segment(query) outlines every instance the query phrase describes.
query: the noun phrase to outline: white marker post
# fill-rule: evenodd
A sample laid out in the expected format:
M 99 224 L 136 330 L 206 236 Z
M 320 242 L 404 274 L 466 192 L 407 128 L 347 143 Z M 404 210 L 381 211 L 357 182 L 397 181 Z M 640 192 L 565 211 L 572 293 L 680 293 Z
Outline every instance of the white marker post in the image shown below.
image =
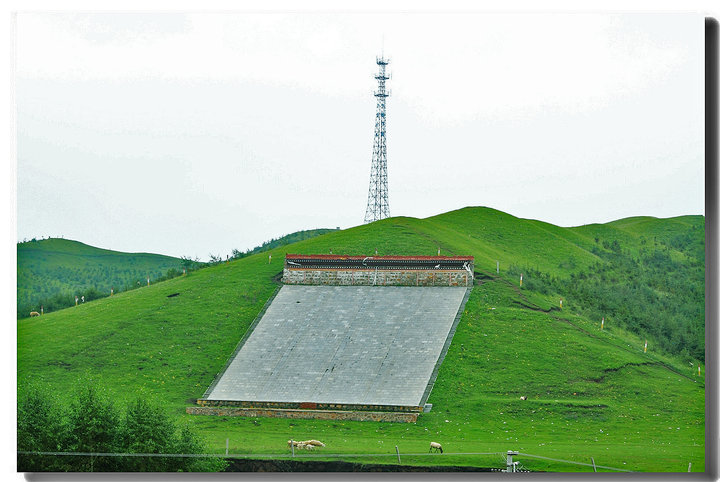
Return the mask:
M 187 275 L 186 274 L 186 270 L 187 269 L 183 268 L 183 276 Z
M 40 314 L 42 315 L 44 314 L 44 310 L 42 305 L 41 307 Z
M 151 278 L 147 277 L 147 286 L 151 285 L 150 284 L 150 279 Z
M 601 330 L 605 329 L 604 328 L 604 316 L 601 321 Z
M 79 305 L 78 304 L 78 297 L 76 294 L 75 299 L 75 306 Z
M 114 294 L 114 290 L 115 289 L 111 288 L 111 296 L 115 295 Z
M 496 261 L 496 273 L 499 274 L 499 261 Z
M 270 264 L 272 259 L 272 255 L 270 254 L 269 253 L 268 263 Z
M 437 255 L 440 256 L 440 248 L 438 248 L 438 252 Z
M 647 351 L 647 339 L 645 342 L 644 349 L 644 353 L 648 352 Z
M 523 274 L 521 274 L 520 277 L 520 287 L 522 287 L 523 279 Z
M 563 301 L 561 298 L 560 303 L 560 309 L 562 309 L 563 305 Z
M 701 376 L 701 368 L 698 364 L 698 376 Z

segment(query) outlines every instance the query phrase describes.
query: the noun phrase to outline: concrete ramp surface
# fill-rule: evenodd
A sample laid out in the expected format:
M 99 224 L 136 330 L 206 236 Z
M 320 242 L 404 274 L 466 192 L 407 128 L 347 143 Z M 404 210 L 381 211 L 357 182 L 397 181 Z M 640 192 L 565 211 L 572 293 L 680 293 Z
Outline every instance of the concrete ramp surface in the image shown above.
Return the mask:
M 316 286 L 286 285 L 281 288 L 253 331 L 204 398 L 216 401 L 299 402 L 382 405 L 419 406 L 466 294 L 466 287 L 340 286 Z

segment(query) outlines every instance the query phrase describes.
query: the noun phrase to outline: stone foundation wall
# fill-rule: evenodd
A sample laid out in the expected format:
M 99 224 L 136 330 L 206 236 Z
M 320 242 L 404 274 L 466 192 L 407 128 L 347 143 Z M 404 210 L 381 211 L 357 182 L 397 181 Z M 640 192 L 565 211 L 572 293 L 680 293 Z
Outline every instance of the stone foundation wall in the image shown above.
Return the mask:
M 343 420 L 411 423 L 416 422 L 419 413 L 395 412 L 344 411 L 320 410 L 274 409 L 227 407 L 192 406 L 186 408 L 186 413 L 194 415 L 238 416 L 249 417 L 267 417 L 299 419 Z
M 369 404 L 328 403 L 308 402 L 280 402 L 258 401 L 226 400 L 219 400 L 199 399 L 195 402 L 200 406 L 205 407 L 212 407 L 254 409 L 286 410 L 290 409 L 313 410 L 350 411 L 391 412 L 421 412 L 424 408 L 420 406 L 392 405 Z
M 286 284 L 321 285 L 400 286 L 471 286 L 473 282 L 473 275 L 465 270 L 382 270 L 378 269 L 362 270 L 350 269 L 346 270 L 328 269 L 292 269 L 284 268 L 282 281 Z

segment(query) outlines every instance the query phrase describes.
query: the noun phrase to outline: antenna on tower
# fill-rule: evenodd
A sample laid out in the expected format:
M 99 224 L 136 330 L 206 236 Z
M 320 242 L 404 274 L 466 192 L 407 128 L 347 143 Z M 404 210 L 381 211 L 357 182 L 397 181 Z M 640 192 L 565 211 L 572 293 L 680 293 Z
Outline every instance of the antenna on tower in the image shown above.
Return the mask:
M 386 99 L 390 94 L 385 87 L 385 82 L 390 78 L 386 73 L 386 67 L 389 63 L 382 52 L 380 57 L 376 57 L 376 62 L 378 66 L 378 73 L 374 76 L 378 83 L 378 87 L 374 94 L 377 100 L 376 118 L 370 180 L 367 205 L 364 222 L 367 223 L 390 217 L 388 197 L 387 174 L 386 129 Z

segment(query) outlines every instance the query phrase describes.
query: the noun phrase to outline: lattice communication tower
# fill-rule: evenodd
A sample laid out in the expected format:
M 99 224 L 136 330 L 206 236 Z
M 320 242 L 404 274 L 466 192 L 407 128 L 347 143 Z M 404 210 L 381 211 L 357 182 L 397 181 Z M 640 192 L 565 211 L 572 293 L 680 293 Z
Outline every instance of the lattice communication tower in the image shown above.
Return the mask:
M 364 222 L 367 223 L 390 217 L 389 209 L 387 175 L 386 128 L 386 99 L 390 94 L 385 87 L 385 82 L 390 78 L 386 73 L 386 67 L 390 61 L 382 56 L 375 59 L 379 69 L 375 77 L 378 82 L 378 89 L 373 93 L 377 100 L 374 140 L 368 199 Z

